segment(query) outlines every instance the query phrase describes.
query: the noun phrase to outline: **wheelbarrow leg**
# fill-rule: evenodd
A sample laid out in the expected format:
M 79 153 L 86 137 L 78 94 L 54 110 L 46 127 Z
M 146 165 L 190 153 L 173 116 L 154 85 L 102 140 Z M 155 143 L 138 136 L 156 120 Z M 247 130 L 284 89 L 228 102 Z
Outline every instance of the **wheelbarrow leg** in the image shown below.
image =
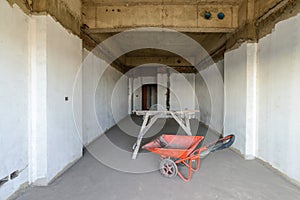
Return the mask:
M 188 171 L 188 172 L 187 176 L 185 176 L 179 171 L 178 170 L 178 175 L 183 181 L 187 182 L 191 180 L 192 172 L 193 170 L 194 172 L 192 165 L 192 161 L 190 158 L 189 160 L 183 161 L 182 162 L 186 167 L 187 165 Z M 199 163 L 200 165 L 200 162 Z

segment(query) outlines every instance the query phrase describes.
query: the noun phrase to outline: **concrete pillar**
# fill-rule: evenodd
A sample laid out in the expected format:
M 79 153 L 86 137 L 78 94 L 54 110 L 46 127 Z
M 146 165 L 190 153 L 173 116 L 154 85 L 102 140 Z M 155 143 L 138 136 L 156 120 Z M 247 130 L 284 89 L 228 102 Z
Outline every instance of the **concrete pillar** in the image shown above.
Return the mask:
M 252 159 L 256 157 L 257 145 L 256 114 L 256 86 L 257 48 L 257 44 L 249 43 L 245 43 L 236 49 L 225 53 L 224 65 L 224 88 L 225 96 L 224 129 L 225 134 L 235 133 L 237 137 L 234 147 L 240 151 L 244 155 L 246 159 Z
M 157 76 L 157 91 L 158 99 L 157 97 L 158 110 L 167 110 L 166 100 L 167 88 L 167 84 L 168 74 L 163 72 L 164 73 L 158 73 Z
M 246 121 L 246 137 L 245 158 L 248 159 L 254 159 L 257 154 L 257 120 L 256 122 L 257 108 L 256 104 L 257 98 L 257 89 L 256 85 L 257 81 L 257 44 L 255 43 L 251 43 L 247 44 L 247 78 L 246 76 L 247 84 L 247 88 Z
M 133 78 L 128 78 L 128 114 L 131 114 L 133 109 Z
M 81 39 L 76 36 L 71 34 L 52 18 L 49 16 L 34 16 L 29 19 L 29 43 L 28 47 L 30 52 L 30 96 L 30 120 L 29 124 L 30 130 L 28 143 L 29 159 L 29 175 L 30 183 L 43 186 L 46 185 L 59 174 L 67 168 L 82 155 L 81 131 L 82 127 L 81 113 L 82 107 L 82 79 L 77 74 L 81 64 L 82 52 Z M 76 90 L 73 89 L 74 83 L 78 86 Z
M 46 16 L 41 16 L 35 17 L 34 15 L 30 20 L 30 24 L 29 28 L 30 34 L 30 42 L 31 62 L 31 96 L 31 128 L 29 144 L 29 174 L 30 181 L 38 185 L 47 185 L 47 115 L 47 55 L 46 51 L 47 35 L 47 25 Z
M 133 100 L 134 108 L 132 109 L 137 110 L 141 110 L 142 108 L 142 88 L 141 90 L 142 82 L 142 77 L 136 77 L 135 79 L 134 77 L 133 84 L 133 95 L 134 93 Z

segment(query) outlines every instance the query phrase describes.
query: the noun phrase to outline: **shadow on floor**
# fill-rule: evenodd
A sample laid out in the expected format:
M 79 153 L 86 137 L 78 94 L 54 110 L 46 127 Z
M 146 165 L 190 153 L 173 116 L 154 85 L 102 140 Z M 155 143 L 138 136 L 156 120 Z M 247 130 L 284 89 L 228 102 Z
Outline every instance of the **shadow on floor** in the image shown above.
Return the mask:
M 142 117 L 132 115 L 126 118 L 120 122 L 115 126 L 109 130 L 108 134 L 106 134 L 107 138 L 113 143 L 120 148 L 127 151 L 132 151 L 132 147 L 135 142 L 139 132 L 139 129 L 143 122 Z M 147 133 L 142 141 L 142 145 L 147 143 L 163 134 L 171 134 L 186 135 L 183 129 L 179 126 L 175 120 L 170 118 L 164 119 L 163 118 L 157 120 L 153 126 Z M 190 119 L 191 128 L 193 135 L 205 136 L 206 139 L 202 143 L 207 143 L 218 139 L 219 135 L 215 132 L 209 129 L 205 125 L 201 123 L 196 119 Z M 128 124 L 135 124 L 138 126 L 132 128 L 132 126 L 129 127 Z M 144 153 L 146 151 L 141 150 L 141 153 Z M 203 145 L 201 142 L 199 146 Z M 131 143 L 133 145 L 127 145 Z

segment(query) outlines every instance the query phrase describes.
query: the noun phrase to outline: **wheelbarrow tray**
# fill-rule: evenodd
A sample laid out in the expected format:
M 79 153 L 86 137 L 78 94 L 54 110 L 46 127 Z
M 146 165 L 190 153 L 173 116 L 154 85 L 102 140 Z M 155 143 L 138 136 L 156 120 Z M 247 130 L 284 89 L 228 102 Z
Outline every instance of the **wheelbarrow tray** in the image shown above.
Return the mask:
M 204 138 L 203 136 L 189 136 L 173 135 L 169 135 L 163 134 L 163 135 L 149 143 L 143 146 L 142 148 L 152 152 L 156 154 L 158 154 L 162 157 L 180 158 L 182 159 L 187 158 Z
M 205 146 L 199 148 L 195 150 L 198 145 L 204 138 L 203 136 L 190 136 L 168 135 L 165 134 L 152 141 L 142 147 L 142 148 L 154 153 L 160 155 L 162 160 L 160 163 L 160 171 L 163 176 L 170 178 L 175 177 L 177 174 L 182 180 L 187 181 L 191 180 L 192 172 L 198 171 L 200 167 L 201 157 L 207 155 L 211 152 L 228 148 L 232 145 L 235 139 L 235 135 L 229 135 L 225 137 L 222 137 L 216 141 Z M 182 164 L 188 168 L 187 175 L 183 175 L 180 171 L 177 166 L 178 164 Z

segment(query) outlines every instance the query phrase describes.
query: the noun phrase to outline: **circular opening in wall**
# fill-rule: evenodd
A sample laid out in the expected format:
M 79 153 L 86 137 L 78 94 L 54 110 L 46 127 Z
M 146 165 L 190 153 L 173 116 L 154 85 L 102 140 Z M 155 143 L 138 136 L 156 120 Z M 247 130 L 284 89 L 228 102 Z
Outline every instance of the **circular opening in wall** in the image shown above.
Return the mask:
M 220 20 L 224 19 L 225 15 L 223 12 L 219 12 L 218 15 L 218 17 Z
M 122 10 L 118 9 L 117 8 L 117 12 L 120 12 Z
M 116 10 L 112 9 L 113 12 Z
M 211 18 L 211 13 L 207 11 L 204 13 L 204 18 L 208 20 L 209 19 Z
M 177 62 L 179 65 L 181 62 L 181 60 L 178 59 Z

